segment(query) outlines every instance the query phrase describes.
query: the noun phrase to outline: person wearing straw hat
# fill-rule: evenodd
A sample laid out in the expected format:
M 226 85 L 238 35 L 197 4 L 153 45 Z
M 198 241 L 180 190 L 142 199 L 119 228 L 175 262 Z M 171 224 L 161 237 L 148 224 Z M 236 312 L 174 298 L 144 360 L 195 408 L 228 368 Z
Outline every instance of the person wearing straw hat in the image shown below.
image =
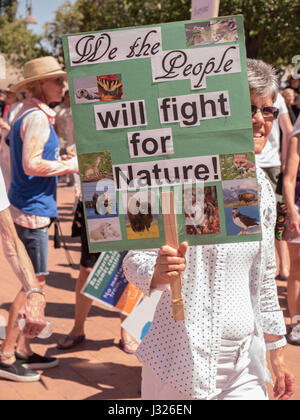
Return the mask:
M 49 106 L 52 102 L 61 102 L 66 73 L 61 68 L 58 62 L 54 57 L 48 56 L 29 61 L 24 65 L 24 78 L 10 89 L 14 92 L 26 92 L 26 98 L 22 108 L 13 123 L 10 133 L 11 183 L 8 195 L 11 206 L 11 213 L 17 232 L 25 247 L 32 262 L 40 289 L 34 289 L 31 293 L 43 293 L 46 276 L 48 272 L 48 228 L 52 219 L 58 217 L 56 198 L 57 176 L 78 172 L 78 165 L 76 156 L 70 156 L 65 160 L 59 160 L 59 142 L 53 126 L 55 122 L 55 113 Z M 29 368 L 42 369 L 56 366 L 59 362 L 53 358 L 42 357 L 32 352 L 29 341 L 24 335 L 20 334 L 16 349 L 16 358 Z

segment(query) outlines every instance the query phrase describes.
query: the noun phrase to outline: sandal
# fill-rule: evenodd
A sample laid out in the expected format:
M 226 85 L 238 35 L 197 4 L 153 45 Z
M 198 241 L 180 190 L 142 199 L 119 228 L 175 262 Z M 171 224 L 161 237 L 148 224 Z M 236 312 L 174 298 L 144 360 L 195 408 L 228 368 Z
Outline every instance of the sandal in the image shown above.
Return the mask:
M 63 341 L 57 344 L 57 349 L 62 350 L 66 350 L 71 349 L 77 346 L 85 341 L 85 335 L 75 336 L 67 335 L 63 340 Z
M 120 347 L 125 353 L 130 354 L 135 354 L 137 349 L 134 349 L 135 345 L 136 347 L 137 345 L 136 341 L 126 341 L 122 339 L 119 341 L 119 345 Z
M 288 277 L 280 275 L 279 273 L 275 278 L 275 280 L 284 281 L 288 281 Z

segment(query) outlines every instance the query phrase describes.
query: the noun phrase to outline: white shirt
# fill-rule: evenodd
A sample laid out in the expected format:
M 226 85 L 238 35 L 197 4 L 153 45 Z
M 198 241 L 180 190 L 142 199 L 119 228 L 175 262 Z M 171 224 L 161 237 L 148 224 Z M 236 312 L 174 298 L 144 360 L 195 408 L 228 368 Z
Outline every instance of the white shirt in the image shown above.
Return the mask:
M 273 121 L 273 124 L 271 132 L 267 142 L 261 154 L 256 155 L 256 164 L 261 168 L 268 168 L 281 166 L 280 151 L 280 133 L 279 118 Z M 284 99 L 279 92 L 277 98 L 273 106 L 279 108 L 279 116 L 288 112 Z
M 7 195 L 4 181 L 1 169 L 0 167 L 0 212 L 6 210 L 10 205 Z
M 254 333 L 255 327 L 255 320 L 252 306 L 249 274 L 254 261 L 259 257 L 259 251 L 260 247 L 258 242 L 252 243 L 240 243 L 232 244 L 228 249 L 226 263 L 226 273 L 224 298 L 226 303 L 226 322 L 223 324 L 222 339 L 231 340 L 241 340 Z M 237 268 L 237 257 L 244 263 Z
M 253 259 L 252 264 L 247 264 L 248 291 L 247 306 L 251 312 L 250 316 L 254 321 L 254 336 L 257 348 L 252 353 L 257 360 L 256 364 L 262 381 L 266 380 L 267 365 L 265 359 L 264 333 L 284 335 L 286 330 L 283 316 L 279 306 L 275 279 L 276 271 L 276 264 L 274 242 L 274 228 L 276 217 L 275 197 L 271 186 L 262 172 L 258 167 L 258 180 L 261 187 L 261 213 L 263 241 L 258 243 L 200 246 L 190 247 L 186 256 L 187 266 L 183 279 L 182 290 L 185 308 L 185 321 L 175 322 L 172 316 L 171 298 L 170 291 L 166 288 L 158 305 L 151 328 L 139 347 L 137 353 L 139 360 L 156 374 L 159 379 L 190 399 L 208 399 L 216 394 L 216 380 L 221 342 L 229 313 L 234 313 L 236 308 L 231 308 L 229 312 L 225 289 L 228 275 L 231 275 L 227 264 L 230 259 L 231 269 L 236 272 L 235 281 L 239 281 L 239 274 L 245 279 L 244 264 L 247 247 L 251 248 L 252 255 L 258 257 Z M 151 292 L 150 287 L 158 250 L 148 250 L 146 251 L 130 251 L 124 259 L 123 266 L 126 277 L 147 295 Z M 244 251 L 242 256 L 238 253 L 238 248 Z

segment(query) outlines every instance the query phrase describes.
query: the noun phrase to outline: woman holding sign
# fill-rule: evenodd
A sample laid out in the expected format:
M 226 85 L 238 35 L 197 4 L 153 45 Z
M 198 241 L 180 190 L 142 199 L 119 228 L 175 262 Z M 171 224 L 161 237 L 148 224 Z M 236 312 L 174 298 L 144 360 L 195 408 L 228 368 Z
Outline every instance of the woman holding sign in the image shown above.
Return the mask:
M 286 343 L 284 336 L 286 332 L 284 320 L 278 301 L 275 279 L 276 267 L 274 240 L 274 227 L 276 215 L 275 201 L 272 189 L 259 167 L 257 173 L 261 194 L 260 200 L 263 238 L 262 242 L 188 247 L 188 243 L 182 243 L 177 250 L 165 245 L 159 250 L 141 252 L 133 251 L 128 254 L 123 265 L 127 278 L 147 295 L 154 289 L 163 289 L 164 293 L 158 305 L 150 331 L 139 347 L 137 354 L 143 364 L 142 385 L 142 399 L 163 399 L 252 400 L 268 400 L 265 382 L 268 380 L 265 347 L 270 351 L 270 358 L 275 378 L 274 397 L 282 400 L 290 398 L 293 394 L 294 380 L 285 364 L 283 350 Z M 277 118 L 278 112 L 273 106 L 278 91 L 277 80 L 273 69 L 261 61 L 248 60 L 248 76 L 251 96 L 253 133 L 255 154 L 259 154 L 263 150 L 272 127 L 273 120 Z M 169 285 L 178 274 L 182 274 L 185 320 L 177 322 L 173 320 Z

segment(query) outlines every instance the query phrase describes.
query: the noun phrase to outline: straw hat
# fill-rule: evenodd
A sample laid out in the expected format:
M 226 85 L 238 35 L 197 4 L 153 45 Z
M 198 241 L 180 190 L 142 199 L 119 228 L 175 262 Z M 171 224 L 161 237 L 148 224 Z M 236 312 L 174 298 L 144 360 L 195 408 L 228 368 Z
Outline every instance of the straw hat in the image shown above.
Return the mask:
M 67 73 L 62 70 L 60 65 L 56 59 L 51 56 L 46 56 L 48 57 L 43 57 L 32 60 L 26 63 L 24 67 L 24 78 L 22 81 L 15 83 L 13 87 L 11 87 L 11 91 L 16 92 L 21 92 L 25 85 L 34 81 L 39 80 L 58 77 L 64 77 L 65 81 L 67 78 Z

